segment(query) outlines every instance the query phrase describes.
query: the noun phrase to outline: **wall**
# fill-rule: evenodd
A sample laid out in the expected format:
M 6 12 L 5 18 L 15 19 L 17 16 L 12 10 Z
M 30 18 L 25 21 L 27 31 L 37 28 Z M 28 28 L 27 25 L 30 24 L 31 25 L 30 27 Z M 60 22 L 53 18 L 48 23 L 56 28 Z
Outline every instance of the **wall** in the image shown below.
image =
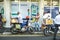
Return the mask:
M 30 12 L 29 16 L 31 16 L 31 12 L 32 14 L 31 10 L 30 2 L 20 2 L 20 4 L 16 2 L 11 2 L 11 13 L 14 14 L 10 16 L 13 18 L 15 18 L 17 15 L 18 10 L 22 15 L 23 19 L 24 18 L 27 16 L 28 16 L 28 8 L 30 10 L 29 13 Z M 36 3 L 36 2 L 32 2 L 31 4 L 39 5 Z

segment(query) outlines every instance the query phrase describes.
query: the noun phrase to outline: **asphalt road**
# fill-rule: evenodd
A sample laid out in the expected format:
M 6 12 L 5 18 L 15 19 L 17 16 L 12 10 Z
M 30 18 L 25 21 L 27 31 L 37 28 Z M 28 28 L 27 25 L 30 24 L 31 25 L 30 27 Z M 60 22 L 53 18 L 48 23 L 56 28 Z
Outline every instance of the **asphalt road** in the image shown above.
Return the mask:
M 53 36 L 46 36 L 48 37 L 42 36 L 21 36 L 23 37 L 19 36 L 21 37 L 17 36 L 11 37 L 13 36 L 9 37 L 8 36 L 6 37 L 1 37 L 0 35 L 0 40 L 53 40 Z M 55 37 L 58 39 L 56 40 L 60 40 L 60 36 Z

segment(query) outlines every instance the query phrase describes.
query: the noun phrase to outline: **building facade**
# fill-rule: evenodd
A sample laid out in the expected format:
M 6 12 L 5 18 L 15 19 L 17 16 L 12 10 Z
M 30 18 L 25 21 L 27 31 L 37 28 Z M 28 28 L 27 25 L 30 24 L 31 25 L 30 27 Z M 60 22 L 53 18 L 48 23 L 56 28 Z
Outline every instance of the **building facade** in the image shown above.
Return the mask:
M 10 22 L 11 24 L 10 20 L 11 22 L 11 18 L 14 18 L 18 15 L 16 14 L 18 11 L 22 13 L 24 19 L 28 14 L 30 17 L 32 16 L 35 15 L 39 12 L 40 14 L 40 21 L 39 21 L 41 26 L 42 22 L 43 19 L 42 18 L 44 12 L 50 11 L 50 12 L 52 16 L 52 18 L 56 18 L 55 17 L 58 13 L 60 10 L 60 0 L 0 0 L 0 11 L 6 19 L 6 26 L 4 27 L 9 28 L 11 27 Z M 28 11 L 29 8 L 29 13 Z

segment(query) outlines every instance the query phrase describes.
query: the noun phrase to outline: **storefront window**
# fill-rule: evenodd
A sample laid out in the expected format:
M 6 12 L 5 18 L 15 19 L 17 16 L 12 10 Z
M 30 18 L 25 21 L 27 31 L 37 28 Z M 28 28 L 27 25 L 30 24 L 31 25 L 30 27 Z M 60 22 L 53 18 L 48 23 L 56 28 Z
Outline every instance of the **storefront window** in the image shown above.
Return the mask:
M 38 11 L 39 7 L 38 9 L 38 0 L 11 0 L 11 11 L 12 17 L 16 17 L 17 15 L 18 10 L 21 14 L 22 13 L 23 18 L 26 18 L 24 17 L 28 16 L 28 8 L 29 10 L 29 16 L 34 16 L 31 14 L 35 14 L 36 15 Z
M 17 12 L 19 11 L 19 6 L 18 2 L 12 1 L 11 2 L 11 17 L 13 18 L 17 16 Z
M 50 12 L 52 16 L 52 18 L 56 18 L 55 17 L 59 12 L 59 0 L 44 0 L 44 12 L 50 11 Z
M 53 7 L 52 6 L 51 11 L 52 18 L 55 18 L 57 14 L 58 16 L 59 12 L 59 7 Z
M 50 7 L 44 7 L 44 12 L 46 12 L 50 11 Z
M 52 6 L 51 10 L 52 18 L 56 18 L 54 17 L 59 14 L 59 0 L 52 0 Z

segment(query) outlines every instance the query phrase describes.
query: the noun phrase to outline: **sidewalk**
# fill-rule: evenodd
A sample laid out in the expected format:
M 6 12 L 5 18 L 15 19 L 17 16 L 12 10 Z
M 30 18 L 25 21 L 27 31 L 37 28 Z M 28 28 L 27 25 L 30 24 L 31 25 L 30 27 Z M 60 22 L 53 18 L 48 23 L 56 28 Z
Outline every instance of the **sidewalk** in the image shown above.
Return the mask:
M 29 37 L 34 36 L 45 36 L 41 33 L 43 32 L 36 32 L 32 34 L 27 33 L 23 33 L 15 34 L 11 34 L 8 32 L 5 33 L 7 34 L 0 34 L 0 37 L 16 37 L 14 36 L 18 37 L 22 37 L 31 36 Z
M 44 36 L 43 32 L 36 32 L 32 34 L 26 33 L 22 33 L 16 34 L 12 34 L 8 32 L 5 33 L 7 34 L 0 34 L 0 37 L 12 37 L 16 36 L 17 37 L 22 37 L 31 36 L 29 37 L 34 36 Z M 57 36 L 60 36 L 60 33 L 58 33 Z M 51 36 L 53 36 L 52 34 Z

